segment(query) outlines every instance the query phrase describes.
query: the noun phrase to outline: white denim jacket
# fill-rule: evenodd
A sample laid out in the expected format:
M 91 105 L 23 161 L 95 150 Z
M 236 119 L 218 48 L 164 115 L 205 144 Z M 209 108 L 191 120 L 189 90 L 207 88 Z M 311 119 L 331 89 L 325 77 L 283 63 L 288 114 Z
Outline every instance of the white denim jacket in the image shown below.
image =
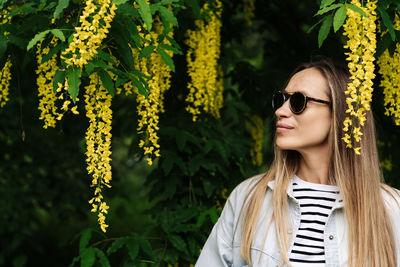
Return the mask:
M 226 203 L 219 219 L 215 225 L 203 248 L 195 267 L 216 267 L 229 266 L 236 267 L 249 265 L 241 256 L 240 250 L 242 231 L 241 233 L 243 220 L 239 220 L 239 214 L 244 203 L 244 199 L 249 190 L 254 183 L 264 175 L 260 174 L 244 181 L 233 190 Z M 272 214 L 272 191 L 274 188 L 274 181 L 271 181 L 268 185 L 258 223 L 255 237 L 251 250 L 251 256 L 254 267 L 268 266 L 279 266 L 282 261 L 279 251 L 274 222 L 273 221 L 268 230 L 268 234 L 264 246 L 263 242 Z M 324 236 L 326 266 L 347 266 L 348 252 L 348 228 L 344 214 L 342 197 L 340 195 L 332 208 L 332 212 L 327 221 Z M 383 192 L 383 196 L 388 208 L 388 212 L 393 224 L 398 262 L 400 261 L 400 209 L 398 203 L 400 203 L 398 199 L 394 200 L 391 196 Z M 292 230 L 289 230 L 288 235 L 290 235 L 290 246 L 288 252 L 288 256 L 292 249 L 295 236 L 300 223 L 300 208 L 299 204 L 292 194 L 292 183 L 290 183 L 287 191 L 289 208 Z M 235 226 L 239 222 L 235 233 Z M 400 266 L 399 262 L 396 266 Z

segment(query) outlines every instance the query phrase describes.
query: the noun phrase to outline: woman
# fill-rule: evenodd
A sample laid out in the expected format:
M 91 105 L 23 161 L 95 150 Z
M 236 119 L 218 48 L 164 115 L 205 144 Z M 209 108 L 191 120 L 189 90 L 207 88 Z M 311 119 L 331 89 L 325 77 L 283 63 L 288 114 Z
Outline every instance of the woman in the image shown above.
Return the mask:
M 285 89 L 274 95 L 273 102 L 277 121 L 275 147 L 275 158 L 267 173 L 250 178 L 240 184 L 231 194 L 201 253 L 196 265 L 200 267 L 231 266 L 400 266 L 400 209 L 398 192 L 383 183 L 377 152 L 373 117 L 371 111 L 367 112 L 365 125 L 362 129 L 361 156 L 355 154 L 354 150 L 347 148 L 343 140 L 343 122 L 346 116 L 346 97 L 344 93 L 350 80 L 348 72 L 326 60 L 302 64 L 293 73 Z

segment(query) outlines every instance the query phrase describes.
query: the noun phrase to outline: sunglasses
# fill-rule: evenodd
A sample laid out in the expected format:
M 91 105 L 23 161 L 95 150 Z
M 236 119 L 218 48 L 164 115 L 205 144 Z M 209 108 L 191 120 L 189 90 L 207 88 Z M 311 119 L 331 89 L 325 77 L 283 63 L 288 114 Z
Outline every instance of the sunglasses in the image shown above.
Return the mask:
M 310 97 L 307 96 L 300 92 L 295 92 L 291 94 L 279 91 L 273 95 L 272 104 L 272 106 L 275 111 L 281 107 L 287 100 L 289 100 L 290 106 L 291 111 L 295 114 L 299 114 L 302 113 L 305 109 L 308 101 L 313 101 L 317 102 L 331 105 L 331 102 L 323 100 Z

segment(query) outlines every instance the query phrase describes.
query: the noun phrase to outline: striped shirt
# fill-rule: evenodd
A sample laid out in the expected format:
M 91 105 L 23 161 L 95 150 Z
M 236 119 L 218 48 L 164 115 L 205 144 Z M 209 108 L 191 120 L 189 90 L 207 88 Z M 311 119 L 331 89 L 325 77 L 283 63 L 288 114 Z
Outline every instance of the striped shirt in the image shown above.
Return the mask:
M 324 232 L 325 226 L 334 204 L 339 195 L 339 191 L 337 186 L 312 183 L 304 181 L 295 175 L 293 179 L 293 195 L 298 201 L 300 205 L 301 217 L 300 224 L 289 259 L 293 267 L 301 267 L 312 266 L 314 267 L 325 266 Z

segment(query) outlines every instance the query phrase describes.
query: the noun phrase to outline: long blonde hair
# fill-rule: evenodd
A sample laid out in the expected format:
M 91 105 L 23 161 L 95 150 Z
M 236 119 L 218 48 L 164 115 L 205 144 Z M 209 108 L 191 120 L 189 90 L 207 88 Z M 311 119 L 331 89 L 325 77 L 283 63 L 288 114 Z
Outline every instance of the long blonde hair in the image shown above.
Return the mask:
M 328 139 L 331 156 L 331 162 L 328 175 L 330 183 L 338 186 L 343 198 L 345 215 L 348 223 L 349 235 L 349 256 L 348 265 L 360 267 L 365 266 L 396 266 L 396 257 L 392 226 L 391 222 L 385 207 L 381 189 L 387 190 L 383 183 L 376 146 L 375 128 L 372 112 L 367 110 L 365 125 L 362 129 L 363 135 L 361 141 L 361 156 L 355 154 L 354 150 L 346 148 L 342 140 L 343 134 L 343 122 L 346 116 L 346 97 L 344 93 L 350 80 L 346 69 L 335 65 L 330 60 L 322 60 L 303 64 L 297 68 L 292 75 L 307 68 L 316 68 L 326 77 L 329 87 L 329 96 L 332 103 L 332 123 Z M 300 155 L 297 151 L 281 150 L 275 144 L 275 157 L 268 171 L 254 186 L 247 195 L 242 215 L 244 222 L 242 231 L 241 256 L 251 265 L 251 246 L 254 237 L 256 224 L 259 219 L 261 208 L 269 181 L 275 180 L 275 184 L 272 197 L 273 213 L 280 253 L 284 263 L 290 264 L 287 253 L 289 248 L 288 231 L 290 226 L 289 221 L 287 194 L 287 188 L 290 180 L 296 172 L 299 165 Z

